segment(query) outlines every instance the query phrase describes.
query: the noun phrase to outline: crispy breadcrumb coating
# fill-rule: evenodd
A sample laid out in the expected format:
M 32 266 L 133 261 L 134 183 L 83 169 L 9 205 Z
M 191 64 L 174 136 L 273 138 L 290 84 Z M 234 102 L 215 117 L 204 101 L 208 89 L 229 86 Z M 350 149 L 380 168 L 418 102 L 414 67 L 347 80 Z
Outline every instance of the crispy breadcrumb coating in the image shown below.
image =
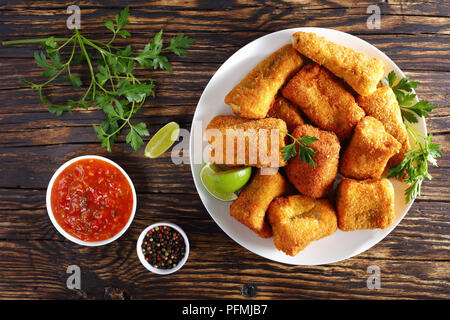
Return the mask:
M 290 192 L 291 191 L 291 187 L 284 177 L 278 172 L 271 175 L 262 175 L 260 171 L 259 171 L 244 188 L 239 195 L 239 197 L 230 205 L 230 215 L 232 216 L 255 232 L 260 236 L 264 238 L 268 238 L 272 236 L 272 231 L 270 226 L 267 222 L 266 216 L 266 212 L 272 200 L 277 197 Z
M 286 197 L 277 197 L 270 205 L 268 211 L 268 218 L 273 230 L 275 247 L 289 255 L 294 256 L 310 244 L 311 242 L 333 234 L 337 229 L 337 219 L 335 211 L 333 207 L 327 199 L 315 199 L 301 195 L 295 195 Z
M 326 68 L 338 77 L 343 79 L 359 94 L 363 96 L 373 93 L 376 89 L 379 82 L 382 78 L 384 74 L 384 63 L 379 59 L 371 57 L 365 54 L 329 41 L 324 38 L 319 36 L 314 33 L 298 32 L 293 35 L 292 41 L 293 45 L 300 53 Z
M 340 165 L 339 169 L 340 173 L 347 177 L 358 179 L 380 178 L 385 169 L 387 162 L 391 157 L 399 152 L 401 145 L 393 136 L 387 133 L 382 123 L 376 119 L 370 116 L 365 116 L 358 124 L 348 146 L 345 150 L 340 160 Z
M 285 132 L 287 132 L 286 124 L 282 119 L 269 118 L 254 120 L 246 119 L 229 115 L 220 115 L 211 120 L 206 129 L 206 135 L 212 149 L 211 156 L 211 161 L 216 164 L 237 165 L 249 165 L 259 167 L 280 167 L 286 165 L 280 150 L 285 144 Z M 274 149 L 272 151 L 272 144 Z
M 271 106 L 278 91 L 285 82 L 289 78 L 300 69 L 305 59 L 289 44 L 284 46 L 259 63 L 244 79 L 229 92 L 225 98 L 225 103 L 230 106 L 235 114 L 245 118 L 256 119 L 260 119 L 265 118 Z
M 334 132 L 339 137 L 340 141 L 344 141 L 351 136 L 353 129 L 364 115 L 364 111 L 358 106 L 352 94 L 346 90 L 340 80 L 338 79 L 327 70 L 314 63 L 305 66 L 294 76 L 282 90 L 283 96 L 299 106 L 309 119 L 320 128 Z
M 277 95 L 274 102 L 267 115 L 268 117 L 281 119 L 286 122 L 287 128 L 290 133 L 299 125 L 305 124 L 301 116 L 297 106 L 292 103 L 284 98 L 280 95 Z
M 310 197 L 317 198 L 321 198 L 327 196 L 331 189 L 338 170 L 338 166 L 340 146 L 338 138 L 334 133 L 318 129 L 310 125 L 300 125 L 293 131 L 292 135 L 298 139 L 306 135 L 312 136 L 320 139 L 309 145 L 316 153 L 312 158 L 315 164 L 314 168 L 308 163 L 302 162 L 297 156 L 290 159 L 285 169 L 286 175 L 289 180 L 296 188 L 299 192 Z
M 344 231 L 352 231 L 362 229 L 372 229 L 379 228 L 384 229 L 390 226 L 395 219 L 394 204 L 394 188 L 388 179 L 373 179 L 360 181 L 344 178 L 341 182 L 338 188 L 337 199 L 337 204 L 338 224 L 340 229 Z
M 391 158 L 388 163 L 388 166 L 400 163 L 404 158 L 405 153 L 410 150 L 410 145 L 406 128 L 402 118 L 400 109 L 395 95 L 391 88 L 386 86 L 384 86 L 379 88 L 372 94 L 368 96 L 361 96 L 357 98 L 357 102 L 366 113 L 382 122 L 387 132 L 400 142 L 402 146 L 399 153 Z

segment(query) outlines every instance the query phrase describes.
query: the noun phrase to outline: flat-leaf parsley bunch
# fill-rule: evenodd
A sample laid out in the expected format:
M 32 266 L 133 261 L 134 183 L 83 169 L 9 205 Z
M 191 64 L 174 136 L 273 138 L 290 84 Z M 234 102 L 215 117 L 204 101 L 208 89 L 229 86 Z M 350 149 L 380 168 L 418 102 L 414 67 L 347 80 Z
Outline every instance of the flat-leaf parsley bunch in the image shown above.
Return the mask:
M 137 66 L 166 70 L 172 73 L 172 67 L 164 53 L 171 52 L 179 56 L 187 54 L 187 50 L 194 40 L 182 34 L 172 37 L 168 46 L 164 47 L 162 38 L 163 30 L 158 33 L 151 42 L 146 45 L 141 52 L 133 52 L 130 44 L 123 48 L 113 45 L 114 40 L 118 37 L 126 38 L 132 35 L 124 28 L 130 23 L 128 6 L 115 15 L 115 21 L 108 19 L 103 20 L 105 27 L 113 33 L 112 38 L 106 43 L 84 37 L 76 28 L 71 38 L 57 38 L 53 37 L 10 41 L 3 42 L 3 45 L 30 43 L 41 43 L 44 51 L 35 52 L 34 57 L 37 65 L 44 69 L 43 74 L 48 80 L 39 84 L 22 79 L 23 82 L 38 92 L 42 102 L 49 105 L 49 111 L 59 116 L 64 112 L 71 113 L 74 108 L 86 109 L 95 106 L 103 110 L 107 117 L 100 125 L 95 125 L 94 128 L 102 145 L 110 152 L 118 134 L 126 127 L 130 128 L 125 140 L 136 151 L 143 145 L 142 137 L 150 135 L 145 123 L 132 123 L 131 118 L 141 109 L 148 96 L 155 97 L 153 80 L 141 81 L 133 73 Z M 43 89 L 57 78 L 64 75 L 64 80 L 69 82 L 74 88 L 81 88 L 83 84 L 80 78 L 72 73 L 71 66 L 83 63 L 87 64 L 89 70 L 90 80 L 85 93 L 77 100 L 70 100 L 63 104 L 56 104 L 44 97 Z M 61 50 L 66 47 L 71 48 L 69 57 L 64 62 L 61 56 Z M 94 61 L 93 56 L 89 51 L 94 51 L 100 59 Z
M 408 202 L 420 195 L 421 183 L 426 179 L 432 180 L 432 176 L 428 173 L 428 163 L 437 166 L 436 159 L 442 156 L 439 144 L 432 143 L 432 133 L 425 137 L 416 132 L 408 123 L 418 123 L 418 117 L 429 117 L 429 113 L 438 106 L 430 104 L 425 99 L 413 104 L 416 95 L 412 93 L 413 89 L 417 87 L 420 83 L 411 81 L 406 77 L 398 80 L 394 71 L 391 71 L 388 76 L 382 81 L 384 85 L 391 87 L 396 97 L 400 107 L 403 121 L 408 132 L 409 132 L 415 143 L 411 150 L 406 153 L 403 161 L 396 165 L 391 166 L 388 171 L 388 178 L 396 178 L 408 184 L 408 187 L 405 192 L 406 200 Z

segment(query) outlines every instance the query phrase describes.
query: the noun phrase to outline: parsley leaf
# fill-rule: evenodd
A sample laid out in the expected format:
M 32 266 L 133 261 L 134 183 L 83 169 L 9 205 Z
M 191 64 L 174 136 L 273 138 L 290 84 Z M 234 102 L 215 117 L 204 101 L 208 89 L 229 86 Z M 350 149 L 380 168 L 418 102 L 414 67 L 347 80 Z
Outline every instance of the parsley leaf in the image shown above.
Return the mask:
M 283 161 L 287 161 L 297 155 L 297 151 L 295 145 L 295 143 L 291 143 L 291 144 L 284 146 L 281 148 L 282 150 Z
M 69 73 L 64 79 L 66 81 L 70 82 L 73 87 L 77 88 L 81 88 L 82 84 L 82 82 L 80 78 Z
M 126 142 L 131 144 L 134 150 L 137 151 L 143 144 L 144 143 L 141 137 L 142 136 L 148 136 L 149 134 L 145 124 L 143 123 L 139 123 L 139 124 L 135 126 L 131 126 L 130 130 L 127 136 L 126 137 Z
M 432 176 L 428 172 L 428 162 L 435 166 L 437 166 L 436 158 L 442 157 L 442 153 L 439 148 L 439 145 L 431 143 L 432 134 L 429 134 L 427 138 L 422 142 L 418 142 L 419 148 L 408 151 L 405 155 L 405 157 L 402 162 L 389 168 L 388 174 L 388 178 L 396 178 L 403 181 L 409 185 L 405 192 L 406 200 L 408 202 L 420 195 L 421 183 L 426 179 L 432 180 Z
M 126 7 L 118 13 L 115 17 L 116 18 L 117 30 L 119 30 L 121 29 L 130 23 L 130 22 L 128 19 L 130 15 L 129 12 L 129 7 Z
M 194 39 L 193 39 L 189 37 L 183 35 L 185 34 L 181 34 L 176 36 L 171 39 L 170 44 L 166 49 L 171 51 L 175 54 L 179 56 L 187 54 L 188 52 L 186 49 L 190 47 L 194 42 Z
M 106 28 L 113 32 L 115 32 L 114 22 L 112 20 L 108 19 L 104 19 L 103 21 Z
M 438 106 L 431 104 L 426 100 L 422 100 L 412 105 L 413 102 L 416 98 L 416 94 L 412 93 L 414 88 L 416 88 L 421 82 L 410 81 L 407 77 L 401 79 L 397 82 L 397 76 L 394 71 L 391 71 L 386 78 L 383 79 L 382 84 L 386 85 L 391 87 L 397 99 L 399 105 L 401 109 L 403 120 L 406 120 L 411 123 L 417 123 L 418 121 L 417 116 L 422 117 L 427 117 L 429 116 L 428 112 L 430 112 Z
M 52 68 L 52 67 L 48 62 L 46 56 L 44 52 L 40 51 L 41 52 L 34 52 L 34 57 L 37 65 L 42 68 Z
M 283 132 L 293 139 L 292 143 L 281 148 L 282 152 L 283 160 L 286 161 L 294 157 L 298 154 L 300 161 L 310 164 L 315 169 L 315 164 L 312 158 L 316 153 L 311 147 L 307 147 L 313 142 L 318 141 L 318 138 L 306 135 L 298 139 L 289 134 L 290 133 Z M 298 144 L 298 152 L 296 146 Z
M 422 100 L 412 105 L 416 95 L 410 92 L 419 85 L 419 82 L 409 81 L 409 78 L 403 78 L 398 81 L 395 72 L 391 71 L 388 75 L 382 82 L 383 84 L 391 87 L 397 99 L 405 127 L 415 141 L 415 145 L 412 149 L 405 153 L 405 157 L 401 163 L 391 166 L 388 171 L 388 178 L 396 178 L 405 182 L 408 186 L 405 192 L 405 198 L 407 203 L 420 195 L 422 182 L 427 179 L 431 180 L 432 178 L 428 171 L 428 163 L 437 166 L 436 159 L 442 156 L 439 144 L 432 143 L 432 133 L 425 137 L 416 132 L 410 127 L 408 123 L 418 123 L 418 117 L 429 117 L 429 113 L 438 106 L 430 104 L 427 100 Z
M 416 113 L 418 116 L 429 117 L 428 111 L 429 112 L 430 112 L 437 108 L 437 105 L 429 104 L 430 103 L 426 100 L 422 100 L 409 107 L 408 109 Z

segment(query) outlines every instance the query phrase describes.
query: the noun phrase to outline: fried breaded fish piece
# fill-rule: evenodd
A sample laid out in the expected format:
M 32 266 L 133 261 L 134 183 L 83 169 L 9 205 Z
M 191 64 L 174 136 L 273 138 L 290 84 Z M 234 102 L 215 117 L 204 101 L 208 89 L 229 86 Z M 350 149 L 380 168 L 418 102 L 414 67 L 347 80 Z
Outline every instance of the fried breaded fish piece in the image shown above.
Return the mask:
M 267 115 L 268 117 L 281 119 L 286 122 L 287 128 L 290 133 L 299 125 L 304 124 L 304 121 L 298 109 L 298 107 L 280 95 L 277 95 L 274 102 Z
M 291 191 L 291 187 L 284 177 L 278 172 L 271 175 L 262 175 L 260 170 L 244 188 L 239 195 L 239 197 L 230 205 L 230 215 L 232 216 L 255 232 L 261 237 L 268 238 L 272 236 L 272 230 L 266 219 L 266 212 L 273 199 Z
M 397 164 L 401 162 L 404 158 L 405 153 L 410 150 L 410 145 L 406 128 L 401 115 L 401 111 L 395 95 L 391 88 L 386 86 L 384 86 L 379 88 L 372 94 L 368 96 L 361 96 L 357 98 L 357 102 L 362 109 L 369 115 L 377 119 L 382 122 L 387 132 L 400 142 L 402 146 L 399 153 L 389 160 L 388 165 Z
M 292 41 L 293 47 L 305 56 L 328 69 L 338 77 L 344 79 L 359 95 L 369 95 L 375 91 L 379 82 L 384 74 L 384 63 L 379 59 L 371 57 L 365 54 L 329 41 L 324 38 L 319 36 L 314 33 L 298 32 L 293 35 Z
M 358 179 L 380 178 L 385 168 L 388 161 L 393 155 L 397 154 L 402 146 L 393 136 L 387 133 L 382 123 L 376 119 L 370 116 L 366 116 L 360 121 L 356 127 L 353 135 L 348 146 L 341 157 L 339 169 L 340 173 L 347 177 Z
M 247 165 L 259 167 L 281 167 L 286 165 L 280 150 L 285 144 L 285 137 L 287 130 L 286 124 L 282 119 L 269 118 L 253 120 L 227 115 L 220 115 L 211 120 L 206 129 L 206 136 L 212 148 L 211 155 L 211 161 L 216 164 L 237 165 Z
M 335 211 L 333 207 L 327 199 L 315 199 L 301 195 L 294 195 L 292 196 L 276 198 L 270 205 L 267 213 L 269 222 L 272 227 L 274 238 L 274 243 L 277 249 L 282 251 L 289 255 L 294 256 L 310 244 L 311 242 L 333 234 L 337 229 L 337 219 Z
M 372 229 L 379 228 L 384 229 L 390 226 L 395 219 L 394 204 L 394 188 L 388 179 L 372 179 L 360 181 L 344 178 L 338 187 L 337 198 L 337 205 L 338 225 L 341 230 L 346 231 L 352 231 L 362 229 Z
M 244 79 L 229 92 L 225 98 L 225 103 L 231 107 L 234 113 L 243 117 L 253 119 L 260 119 L 265 118 L 278 91 L 288 78 L 298 71 L 303 64 L 304 59 L 290 44 L 284 46 L 259 63 Z
M 305 66 L 294 76 L 282 90 L 283 96 L 299 106 L 309 119 L 320 128 L 335 132 L 341 141 L 345 140 L 350 137 L 354 127 L 364 115 L 364 111 L 358 106 L 352 94 L 346 90 L 340 80 L 338 79 L 327 70 L 317 64 L 313 63 Z
M 317 153 L 312 158 L 316 167 L 312 167 L 309 163 L 305 163 L 300 160 L 298 156 L 291 158 L 285 168 L 285 172 L 288 179 L 296 188 L 299 192 L 313 198 L 321 198 L 327 196 L 331 189 L 338 170 L 338 166 L 340 146 L 338 138 L 334 133 L 318 129 L 310 125 L 305 124 L 297 127 L 291 135 L 298 139 L 306 135 L 312 136 L 320 139 L 308 145 Z

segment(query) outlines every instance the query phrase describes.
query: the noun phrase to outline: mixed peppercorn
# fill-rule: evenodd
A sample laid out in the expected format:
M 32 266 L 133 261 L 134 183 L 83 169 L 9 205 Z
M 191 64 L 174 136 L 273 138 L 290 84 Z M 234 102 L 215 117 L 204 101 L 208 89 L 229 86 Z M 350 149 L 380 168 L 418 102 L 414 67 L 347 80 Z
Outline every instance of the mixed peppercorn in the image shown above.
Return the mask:
M 168 226 L 158 226 L 148 231 L 142 243 L 142 251 L 147 262 L 155 268 L 164 269 L 170 269 L 175 268 L 185 255 L 185 251 L 186 247 L 183 236 L 176 230 Z

